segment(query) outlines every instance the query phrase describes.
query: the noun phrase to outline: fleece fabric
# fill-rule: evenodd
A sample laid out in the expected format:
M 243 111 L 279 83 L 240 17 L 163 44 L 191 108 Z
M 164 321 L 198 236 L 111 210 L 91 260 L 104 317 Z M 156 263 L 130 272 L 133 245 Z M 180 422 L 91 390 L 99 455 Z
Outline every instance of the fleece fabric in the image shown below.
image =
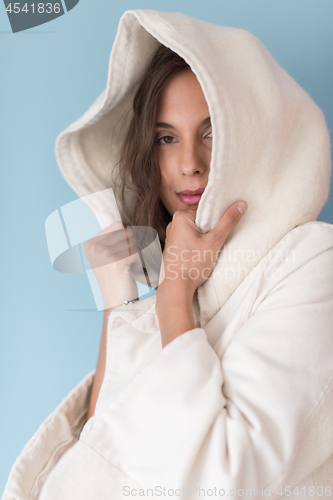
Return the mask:
M 303 89 L 281 68 L 256 37 L 243 30 L 214 25 L 180 14 L 134 9 L 123 14 L 110 58 L 107 87 L 84 115 L 57 138 L 56 153 L 63 176 L 80 197 L 103 191 L 105 195 L 86 198 L 103 228 L 116 221 L 107 189 L 112 188 L 123 217 L 119 193 L 111 181 L 111 172 L 118 167 L 120 147 L 132 114 L 131 104 L 142 76 L 159 44 L 165 44 L 185 59 L 196 75 L 207 100 L 213 127 L 213 148 L 208 183 L 198 207 L 196 223 L 204 233 L 214 227 L 231 203 L 245 198 L 250 208 L 227 240 L 212 274 L 196 292 L 193 304 L 196 328 L 180 336 L 162 349 L 154 296 L 112 311 L 108 324 L 106 371 L 94 415 L 82 428 L 95 372 L 90 373 L 51 414 L 24 449 L 13 468 L 2 500 L 122 499 L 127 496 L 163 497 L 191 498 L 236 496 L 269 496 L 273 499 L 297 490 L 304 498 L 316 498 L 333 486 L 333 429 L 331 421 L 333 406 L 333 226 L 315 221 L 328 195 L 331 165 L 329 135 L 323 114 Z

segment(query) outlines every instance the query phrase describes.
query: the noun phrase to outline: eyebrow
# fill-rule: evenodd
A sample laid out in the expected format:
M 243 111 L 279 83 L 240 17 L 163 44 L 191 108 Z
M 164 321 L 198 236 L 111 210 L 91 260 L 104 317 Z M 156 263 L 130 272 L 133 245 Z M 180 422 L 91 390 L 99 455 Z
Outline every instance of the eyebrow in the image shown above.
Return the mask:
M 165 128 L 176 129 L 172 125 L 165 122 L 158 122 L 156 125 L 156 127 L 161 128 Z M 199 124 L 202 125 L 206 125 L 211 124 L 211 120 L 210 116 L 206 118 Z

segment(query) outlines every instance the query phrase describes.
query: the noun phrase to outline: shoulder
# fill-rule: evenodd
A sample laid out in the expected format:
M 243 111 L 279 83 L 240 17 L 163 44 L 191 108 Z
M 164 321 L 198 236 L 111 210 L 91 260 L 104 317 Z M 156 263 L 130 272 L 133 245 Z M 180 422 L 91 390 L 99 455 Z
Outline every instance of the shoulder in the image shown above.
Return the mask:
M 283 237 L 257 265 L 250 274 L 248 282 L 256 297 L 256 303 L 269 304 L 270 299 L 277 299 L 288 306 L 299 301 L 308 303 L 333 301 L 333 225 L 327 223 L 314 221 L 294 228 Z
M 325 222 L 317 221 L 313 221 L 296 227 L 286 234 L 284 238 L 280 241 L 292 245 L 296 244 L 306 246 L 310 248 L 317 249 L 328 248 L 333 246 L 333 225 Z
M 276 268 L 277 266 L 287 274 L 302 268 L 314 267 L 309 263 L 314 261 L 318 264 L 330 261 L 333 262 L 333 225 L 324 222 L 314 221 L 296 227 L 286 234 L 272 249 L 266 256 L 264 260 L 265 267 L 271 267 Z
M 276 246 L 275 248 L 283 248 L 285 247 L 298 249 L 300 251 L 302 250 L 310 255 L 315 255 L 333 247 L 333 225 L 325 222 L 317 221 L 312 221 L 294 228 L 285 235 Z

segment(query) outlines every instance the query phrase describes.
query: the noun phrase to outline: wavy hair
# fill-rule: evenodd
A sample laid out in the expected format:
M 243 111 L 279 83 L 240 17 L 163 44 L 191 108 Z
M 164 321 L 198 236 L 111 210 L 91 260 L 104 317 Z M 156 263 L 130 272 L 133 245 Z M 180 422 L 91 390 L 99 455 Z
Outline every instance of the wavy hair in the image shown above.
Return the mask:
M 166 226 L 173 219 L 159 198 L 159 192 L 161 179 L 160 170 L 157 159 L 155 145 L 156 125 L 159 107 L 160 96 L 167 82 L 176 74 L 191 69 L 184 59 L 162 44 L 155 53 L 142 79 L 133 101 L 133 115 L 121 151 L 118 175 L 120 179 L 121 194 L 123 213 L 131 226 L 148 226 L 153 228 L 157 231 L 163 250 L 165 238 Z M 133 215 L 130 216 L 125 196 L 125 189 L 129 189 L 135 192 L 135 201 Z

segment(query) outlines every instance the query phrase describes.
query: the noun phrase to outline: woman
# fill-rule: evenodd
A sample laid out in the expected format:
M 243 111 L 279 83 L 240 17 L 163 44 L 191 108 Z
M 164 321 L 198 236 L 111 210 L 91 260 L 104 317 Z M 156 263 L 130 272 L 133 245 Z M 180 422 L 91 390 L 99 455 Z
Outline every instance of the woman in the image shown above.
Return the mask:
M 102 247 L 112 240 L 121 254 L 128 243 L 135 247 L 134 233 L 120 229 L 103 197 L 92 207 L 104 227 L 100 245 L 88 243 L 84 249 L 94 268 L 107 308 L 127 302 L 106 312 L 97 370 L 86 377 L 53 412 L 21 454 L 13 468 L 4 498 L 83 499 L 121 498 L 125 496 L 172 497 L 238 496 L 300 496 L 307 498 L 330 496 L 333 442 L 331 419 L 333 391 L 332 340 L 333 266 L 333 232 L 330 224 L 315 222 L 329 191 L 330 153 L 328 134 L 323 115 L 303 90 L 280 68 L 255 37 L 241 30 L 214 26 L 182 15 L 139 10 L 124 13 L 111 56 L 108 89 L 81 120 L 62 133 L 57 142 L 58 161 L 65 177 L 81 196 L 110 187 L 109 171 L 117 164 L 123 190 L 112 184 L 124 223 L 155 227 L 162 243 L 164 268 L 156 295 L 136 302 L 134 283 L 128 269 L 139 265 L 136 254 L 112 267 L 122 284 L 123 296 L 107 291 L 98 259 Z M 131 185 L 124 185 L 131 173 Z M 182 190 L 200 191 L 188 195 Z M 119 127 L 120 116 L 126 121 Z

